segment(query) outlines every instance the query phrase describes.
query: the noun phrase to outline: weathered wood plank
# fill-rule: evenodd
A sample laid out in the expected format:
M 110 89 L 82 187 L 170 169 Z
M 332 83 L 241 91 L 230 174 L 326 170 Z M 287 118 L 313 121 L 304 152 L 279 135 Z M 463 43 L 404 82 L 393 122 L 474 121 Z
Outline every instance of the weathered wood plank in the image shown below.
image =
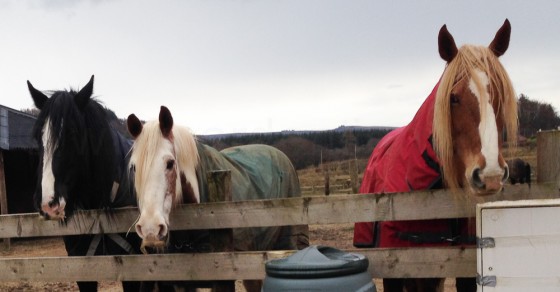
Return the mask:
M 208 195 L 209 202 L 232 202 L 232 190 L 231 171 L 227 170 L 221 170 L 219 171 L 212 171 L 207 174 Z M 210 231 L 210 244 L 213 252 L 234 252 L 233 237 L 233 229 L 229 228 L 227 229 L 215 229 Z M 235 291 L 235 281 L 214 281 L 212 284 L 212 291 Z
M 361 249 L 354 252 L 365 254 L 370 262 L 369 270 L 372 274 L 374 278 L 418 278 L 441 277 L 476 277 L 476 248 L 455 248 L 443 247 L 441 248 L 412 248 L 390 249 L 368 249 L 365 253 Z
M 111 281 L 134 280 L 228 280 L 261 279 L 265 277 L 264 265 L 266 261 L 287 256 L 294 251 L 272 251 L 268 252 L 254 252 L 190 254 L 78 257 L 56 257 L 0 259 L 0 281 Z M 398 277 L 474 277 L 476 273 L 476 250 L 472 248 L 463 249 L 457 248 L 412 248 L 408 249 L 370 249 L 346 250 L 366 255 L 369 260 L 369 270 L 375 278 Z
M 171 230 L 209 229 L 310 224 L 325 224 L 370 221 L 397 220 L 415 220 L 466 217 L 474 217 L 476 203 L 504 200 L 517 200 L 559 198 L 560 192 L 554 184 L 533 184 L 530 190 L 526 185 L 507 186 L 504 192 L 497 195 L 481 198 L 467 202 L 454 198 L 445 190 L 376 195 L 370 194 L 339 195 L 236 202 L 226 202 L 179 206 L 170 215 Z M 99 210 L 78 212 L 65 226 L 57 222 L 40 220 L 36 213 L 19 215 L 0 216 L 0 237 L 12 237 L 53 236 L 77 234 L 93 234 L 101 232 L 112 233 L 134 231 L 131 227 L 139 215 L 136 208 L 124 208 L 112 211 L 110 216 Z
M 127 232 L 135 232 L 133 224 L 139 214 L 137 208 L 123 208 L 109 212 L 100 210 L 82 211 L 76 212 L 73 218 L 66 223 L 52 220 L 45 220 L 36 213 L 4 215 L 0 215 L 0 238 L 5 237 L 9 237 L 13 238 L 20 237 L 33 237 L 70 235 L 83 234 L 89 234 Z
M 550 131 L 541 131 L 537 133 L 537 162 L 538 166 L 537 173 L 537 183 L 546 182 L 555 182 L 559 188 L 560 186 L 560 130 L 552 130 Z
M 209 202 L 232 202 L 231 175 L 231 171 L 225 171 L 212 171 L 207 174 L 207 180 L 209 199 L 208 197 Z M 225 252 L 234 250 L 233 239 L 233 229 L 229 228 L 224 229 L 215 229 L 210 231 L 210 242 L 213 252 Z

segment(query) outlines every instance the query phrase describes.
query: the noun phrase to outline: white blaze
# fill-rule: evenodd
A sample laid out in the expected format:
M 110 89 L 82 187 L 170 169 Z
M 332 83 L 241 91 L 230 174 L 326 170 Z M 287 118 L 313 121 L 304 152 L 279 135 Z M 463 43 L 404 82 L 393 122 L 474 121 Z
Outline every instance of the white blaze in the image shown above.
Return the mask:
M 42 137 L 42 142 L 44 151 L 43 154 L 43 158 L 42 179 L 41 183 L 42 193 L 42 200 L 41 204 L 43 211 L 48 212 L 45 208 L 54 198 L 55 191 L 54 189 L 55 179 L 53 171 L 52 164 L 55 147 L 50 141 L 51 126 L 50 119 L 47 119 L 43 128 Z M 59 205 L 62 210 L 65 206 L 65 200 L 61 197 L 59 200 Z
M 477 76 L 484 91 L 480 93 L 475 81 L 471 78 L 469 83 L 469 87 L 472 92 L 478 99 L 480 107 L 481 120 L 479 126 L 479 133 L 481 141 L 481 151 L 486 161 L 486 166 L 483 170 L 482 175 L 485 176 L 499 175 L 503 174 L 503 171 L 499 164 L 499 140 L 495 114 L 489 97 L 488 88 L 489 83 L 488 76 L 482 71 L 478 70 L 474 72 Z
M 173 158 L 173 145 L 167 140 L 158 151 L 153 162 L 149 166 L 144 169 L 136 169 L 137 173 L 147 171 L 146 181 L 143 181 L 141 187 L 136 189 L 140 197 L 139 201 L 140 217 L 136 225 L 137 233 L 142 239 L 156 240 L 160 240 L 159 236 L 166 236 L 169 223 L 169 215 L 171 211 L 172 203 L 172 196 L 167 195 L 169 183 L 165 175 L 166 163 L 170 158 Z M 135 162 L 135 156 L 130 160 Z M 136 181 L 138 187 L 139 178 Z M 170 182 L 175 184 L 176 182 Z
M 43 160 L 42 179 L 41 183 L 42 191 L 42 205 L 43 205 L 51 201 L 54 197 L 54 184 L 55 180 L 52 168 L 52 162 L 54 151 L 54 146 L 49 142 L 51 130 L 50 119 L 47 119 L 45 123 L 43 129 L 42 138 L 43 150 L 44 148 L 43 156 Z

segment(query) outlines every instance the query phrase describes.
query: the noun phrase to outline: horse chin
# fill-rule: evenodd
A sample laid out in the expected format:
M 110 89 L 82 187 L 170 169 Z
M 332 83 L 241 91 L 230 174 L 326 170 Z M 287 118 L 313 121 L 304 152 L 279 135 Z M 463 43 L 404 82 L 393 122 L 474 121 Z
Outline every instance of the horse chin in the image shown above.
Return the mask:
M 66 220 L 66 216 L 64 211 L 61 212 L 52 217 L 51 220 L 55 220 L 62 221 Z
M 478 189 L 472 189 L 472 194 L 476 197 L 481 197 L 490 196 L 495 194 L 499 192 L 502 189 L 498 190 L 494 190 Z
M 40 217 L 41 218 L 45 220 L 50 220 L 63 221 L 66 219 L 65 212 L 63 209 L 62 211 L 58 211 L 54 213 L 50 213 L 42 211 L 39 213 Z
M 468 185 L 470 185 L 470 191 L 473 196 L 478 197 L 482 197 L 487 196 L 494 195 L 498 193 L 503 190 L 503 185 L 502 183 L 496 184 L 484 184 L 482 187 L 472 182 Z
M 142 253 L 146 254 L 157 253 L 161 253 L 165 251 L 165 248 L 167 244 L 167 242 L 165 239 L 161 240 L 147 239 L 143 239 L 141 245 L 140 249 Z

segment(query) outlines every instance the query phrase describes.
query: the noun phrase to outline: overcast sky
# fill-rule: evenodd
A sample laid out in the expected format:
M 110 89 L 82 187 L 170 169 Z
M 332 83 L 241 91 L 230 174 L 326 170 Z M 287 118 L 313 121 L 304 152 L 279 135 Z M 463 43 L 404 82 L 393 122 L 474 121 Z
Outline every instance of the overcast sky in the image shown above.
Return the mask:
M 0 0 L 0 104 L 17 109 L 34 107 L 26 86 L 27 79 L 39 90 L 82 88 L 95 73 L 94 95 L 123 119 L 132 113 L 145 120 L 157 119 L 160 105 L 166 105 L 172 112 L 175 122 L 189 127 L 197 134 L 331 129 L 343 125 L 382 126 L 402 126 L 407 124 L 438 80 L 445 66 L 437 51 L 437 32 L 445 23 L 458 44 L 488 44 L 507 17 L 513 26 L 510 48 L 502 58 L 518 94 L 524 93 L 532 99 L 550 103 L 560 111 L 560 1 L 485 1 L 439 1 L 265 0 L 240 0 L 146 1 L 132 0 L 62 1 Z

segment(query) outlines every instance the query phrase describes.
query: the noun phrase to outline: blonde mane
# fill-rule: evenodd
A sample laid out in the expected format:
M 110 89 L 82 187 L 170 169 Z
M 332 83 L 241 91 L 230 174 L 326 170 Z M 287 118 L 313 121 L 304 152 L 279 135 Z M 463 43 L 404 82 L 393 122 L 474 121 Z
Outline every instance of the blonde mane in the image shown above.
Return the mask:
M 495 55 L 490 49 L 480 46 L 464 45 L 459 50 L 454 59 L 447 65 L 440 82 L 435 101 L 433 124 L 433 138 L 434 148 L 441 165 L 445 186 L 451 189 L 457 189 L 461 186 L 454 166 L 454 156 L 451 123 L 450 95 L 456 83 L 463 78 L 472 78 L 479 92 L 483 92 L 484 86 L 474 70 L 479 70 L 486 73 L 489 79 L 490 92 L 489 97 L 483 94 L 480 101 L 482 114 L 486 110 L 487 98 L 498 99 L 499 106 L 496 115 L 503 115 L 508 144 L 510 148 L 516 146 L 518 125 L 517 112 L 517 98 L 511 82 L 507 73 Z M 493 92 L 496 88 L 498 92 Z
M 159 122 L 155 121 L 151 121 L 143 125 L 141 134 L 136 138 L 132 147 L 132 153 L 130 161 L 135 163 L 135 169 L 134 178 L 138 203 L 141 204 L 142 197 L 138 194 L 144 194 L 145 190 L 145 183 L 150 179 L 149 172 L 157 158 L 158 150 L 166 146 L 165 141 L 169 141 L 163 135 L 159 127 Z M 176 182 L 176 192 L 173 201 L 173 206 L 182 203 L 181 186 L 179 177 L 182 172 L 191 184 L 195 193 L 195 197 L 199 200 L 198 185 L 195 172 L 199 161 L 199 157 L 196 144 L 196 139 L 188 128 L 175 125 L 172 131 L 173 150 L 178 170 Z

